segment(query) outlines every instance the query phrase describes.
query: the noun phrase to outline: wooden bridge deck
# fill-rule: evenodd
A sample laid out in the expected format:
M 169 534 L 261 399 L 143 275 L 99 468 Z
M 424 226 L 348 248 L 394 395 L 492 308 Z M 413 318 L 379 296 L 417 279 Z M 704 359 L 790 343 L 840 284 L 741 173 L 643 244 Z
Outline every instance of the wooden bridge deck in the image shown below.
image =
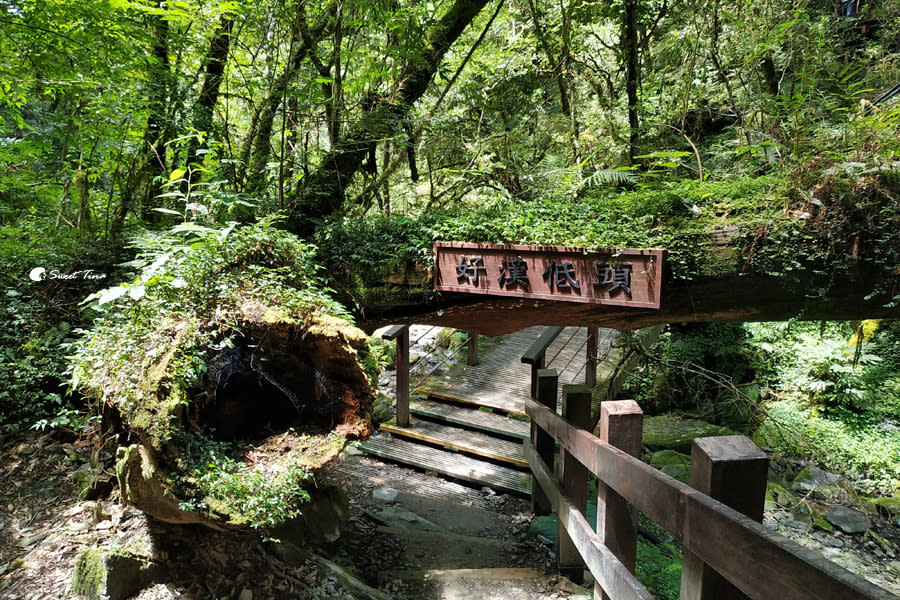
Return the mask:
M 445 475 L 463 481 L 514 493 L 529 494 L 531 481 L 521 442 L 529 437 L 530 429 L 525 412 L 525 401 L 530 396 L 531 366 L 522 362 L 521 358 L 544 331 L 544 327 L 534 327 L 493 340 L 483 348 L 478 365 L 470 366 L 463 362 L 452 364 L 419 382 L 414 372 L 411 380 L 414 386 L 409 408 L 410 418 L 408 426 L 398 426 L 395 419 L 381 425 L 382 434 L 363 443 L 360 447 L 371 455 Z M 584 382 L 587 334 L 585 328 L 570 327 L 563 330 L 546 351 L 546 366 L 558 370 L 560 391 L 564 384 Z M 598 365 L 607 358 L 614 335 L 614 330 L 599 330 Z
M 533 327 L 502 337 L 498 344 L 482 354 L 477 365 L 469 366 L 462 362 L 451 365 L 438 374 L 428 377 L 413 393 L 425 394 L 431 397 L 498 410 L 515 415 L 525 416 L 525 401 L 530 392 L 530 365 L 521 362 L 522 356 L 543 331 L 544 327 Z M 586 333 L 586 328 L 569 327 L 563 330 L 546 351 L 547 368 L 554 368 L 559 372 L 560 392 L 563 384 L 579 383 L 584 382 Z M 602 362 L 609 352 L 614 335 L 613 330 L 601 329 L 599 333 L 598 362 Z

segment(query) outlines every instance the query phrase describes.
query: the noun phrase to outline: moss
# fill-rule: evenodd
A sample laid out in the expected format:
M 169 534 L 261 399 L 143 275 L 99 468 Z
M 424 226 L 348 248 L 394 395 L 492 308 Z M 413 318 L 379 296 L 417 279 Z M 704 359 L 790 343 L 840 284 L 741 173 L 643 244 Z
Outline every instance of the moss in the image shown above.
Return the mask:
M 834 532 L 834 527 L 826 519 L 822 518 L 815 518 L 812 523 L 813 526 L 828 532 Z
M 794 495 L 782 486 L 774 482 L 768 482 L 767 485 L 765 497 L 766 502 L 770 502 L 785 508 L 789 508 L 797 506 L 799 502 Z
M 691 459 L 689 455 L 669 449 L 658 451 L 648 455 L 650 465 L 664 473 L 686 484 L 689 482 Z
M 734 435 L 734 432 L 726 428 L 695 419 L 687 419 L 671 415 L 645 417 L 643 423 L 643 443 L 650 448 L 667 449 L 682 451 L 689 451 L 695 438 L 730 435 Z
M 105 562 L 106 553 L 103 549 L 93 548 L 86 548 L 76 556 L 72 580 L 72 592 L 85 596 L 90 600 L 99 600 L 106 593 L 107 573 Z

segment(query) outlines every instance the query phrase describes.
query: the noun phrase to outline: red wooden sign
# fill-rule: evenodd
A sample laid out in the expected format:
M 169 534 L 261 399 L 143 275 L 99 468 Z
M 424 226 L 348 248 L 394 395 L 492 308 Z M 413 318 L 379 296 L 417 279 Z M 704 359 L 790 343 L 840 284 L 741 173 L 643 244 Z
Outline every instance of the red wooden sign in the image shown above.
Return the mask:
M 450 243 L 439 242 L 434 244 L 435 258 L 435 289 L 445 291 L 604 304 L 645 308 L 659 308 L 661 283 L 663 250 L 657 249 L 644 250 L 634 249 L 589 251 L 567 247 Z

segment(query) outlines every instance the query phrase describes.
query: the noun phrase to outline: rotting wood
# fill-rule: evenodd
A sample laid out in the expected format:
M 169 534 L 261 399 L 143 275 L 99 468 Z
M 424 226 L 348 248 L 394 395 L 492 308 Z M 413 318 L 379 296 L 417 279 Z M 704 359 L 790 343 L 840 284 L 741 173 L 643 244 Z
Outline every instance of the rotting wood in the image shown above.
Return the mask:
M 894 595 L 782 536 L 723 504 L 662 473 L 622 451 L 599 440 L 586 431 L 575 428 L 533 400 L 526 400 L 526 411 L 535 423 L 547 431 L 603 482 L 682 542 L 684 548 L 694 553 L 753 599 L 789 598 L 793 600 L 897 600 Z
M 565 495 L 553 476 L 550 468 L 538 455 L 535 449 L 529 442 L 525 442 L 525 455 L 540 486 L 546 491 L 560 522 L 580 552 L 595 580 L 617 600 L 653 600 L 651 596 L 620 561 L 603 545 L 585 517 Z
M 469 294 L 442 293 L 435 305 L 427 303 L 424 288 L 419 299 L 411 292 L 412 303 L 406 306 L 395 303 L 379 316 L 377 307 L 366 307 L 367 320 L 358 323 L 363 329 L 373 330 L 387 323 L 415 323 L 459 328 L 491 336 L 507 334 L 531 326 L 565 326 L 573 324 L 628 330 L 675 322 L 764 321 L 782 321 L 794 318 L 809 320 L 845 320 L 898 317 L 898 308 L 888 305 L 891 299 L 888 295 L 870 294 L 875 282 L 868 280 L 849 282 L 816 299 L 808 297 L 809 290 L 797 285 L 789 287 L 781 278 L 765 276 L 734 276 L 694 281 L 665 281 L 661 293 L 661 304 L 659 310 L 528 299 L 473 296 Z

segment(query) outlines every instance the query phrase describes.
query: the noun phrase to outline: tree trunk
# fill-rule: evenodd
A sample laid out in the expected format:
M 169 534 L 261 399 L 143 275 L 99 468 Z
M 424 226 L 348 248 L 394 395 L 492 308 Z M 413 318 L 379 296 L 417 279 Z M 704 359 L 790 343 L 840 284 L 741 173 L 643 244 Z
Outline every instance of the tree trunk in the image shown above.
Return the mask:
M 259 194 L 264 190 L 266 182 L 265 170 L 271 154 L 271 138 L 274 127 L 274 120 L 279 107 L 284 102 L 289 85 L 296 79 L 298 73 L 314 44 L 325 32 L 327 25 L 331 23 L 335 8 L 333 3 L 325 12 L 321 21 L 311 30 L 305 28 L 305 16 L 299 11 L 295 22 L 292 39 L 300 38 L 300 43 L 293 51 L 293 55 L 281 74 L 274 82 L 263 104 L 257 125 L 253 131 L 252 148 L 250 155 L 246 191 L 251 194 Z
M 640 153 L 638 148 L 639 142 L 638 90 L 640 77 L 640 63 L 638 37 L 638 27 L 637 0 L 625 0 L 622 25 L 621 41 L 626 64 L 626 88 L 628 111 L 629 133 L 628 162 L 632 164 L 635 156 Z
M 121 231 L 128 213 L 134 210 L 134 198 L 141 193 L 142 200 L 140 209 L 143 220 L 151 223 L 156 221 L 156 213 L 152 212 L 156 198 L 161 192 L 161 185 L 155 181 L 156 177 L 167 173 L 166 146 L 169 134 L 166 116 L 166 108 L 170 94 L 171 70 L 169 55 L 169 22 L 160 16 L 153 17 L 154 39 L 153 53 L 150 59 L 148 94 L 148 113 L 142 148 L 137 159 L 138 168 L 132 172 L 122 196 L 122 201 L 114 220 L 113 233 Z
M 425 92 L 446 52 L 486 4 L 488 0 L 456 0 L 449 10 L 427 33 L 419 60 L 412 62 L 398 84 L 399 93 L 393 98 L 379 99 L 372 111 L 364 114 L 345 134 L 326 155 L 322 162 L 293 197 L 289 211 L 288 228 L 299 235 L 308 235 L 313 231 L 316 220 L 323 218 L 342 206 L 347 187 L 367 156 L 370 141 L 392 136 L 413 105 Z
M 208 139 L 211 135 L 212 131 L 214 109 L 217 101 L 229 51 L 234 21 L 230 15 L 222 14 L 218 27 L 211 41 L 205 64 L 205 74 L 200 94 L 194 108 L 193 121 L 193 126 L 196 131 Z M 199 164 L 203 160 L 198 154 L 201 144 L 200 140 L 195 137 L 190 143 L 188 155 L 188 165 Z M 200 178 L 199 172 L 189 175 L 189 182 L 197 182 Z

